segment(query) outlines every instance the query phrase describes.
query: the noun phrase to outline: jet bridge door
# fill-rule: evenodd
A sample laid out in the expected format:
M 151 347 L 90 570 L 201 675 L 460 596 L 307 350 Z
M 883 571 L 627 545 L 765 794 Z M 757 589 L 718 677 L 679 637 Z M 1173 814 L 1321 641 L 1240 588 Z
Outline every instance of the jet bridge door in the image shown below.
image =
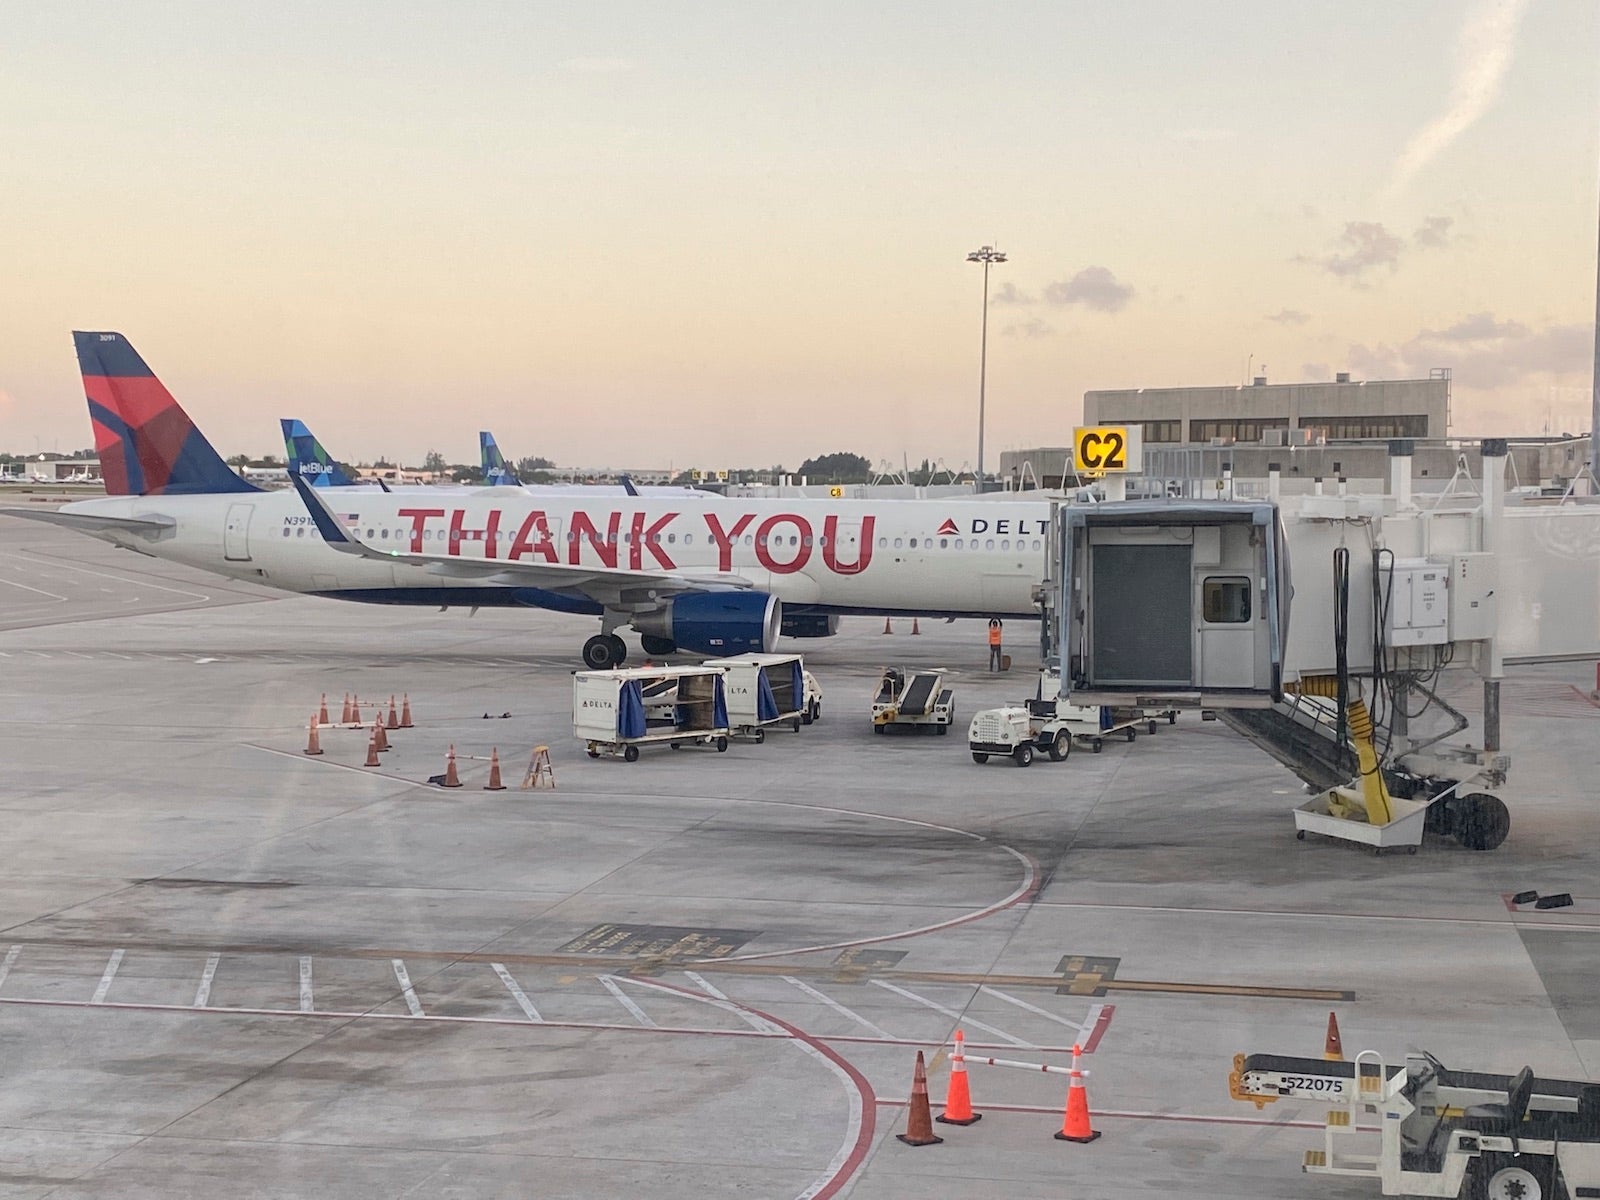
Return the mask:
M 249 503 L 234 503 L 229 506 L 225 519 L 224 534 L 224 560 L 232 562 L 247 562 L 251 560 L 248 543 L 248 530 L 254 505 Z
M 1170 686 L 1188 686 L 1193 674 L 1192 551 L 1188 544 L 1093 544 L 1090 642 L 1098 679 L 1104 683 Z

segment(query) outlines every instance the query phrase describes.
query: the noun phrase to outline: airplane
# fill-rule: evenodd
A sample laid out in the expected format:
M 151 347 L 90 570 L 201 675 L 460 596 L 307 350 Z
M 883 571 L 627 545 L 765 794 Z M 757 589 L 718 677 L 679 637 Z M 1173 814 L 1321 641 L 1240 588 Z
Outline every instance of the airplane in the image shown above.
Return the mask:
M 486 486 L 508 486 L 519 487 L 523 486 L 521 479 L 508 467 L 491 432 L 487 431 L 480 431 L 480 451 L 483 480 Z
M 686 501 L 700 501 L 720 499 L 716 494 L 688 486 L 637 486 L 628 475 L 622 475 L 617 485 L 593 484 L 525 484 L 506 463 L 492 432 L 480 431 L 481 470 L 486 485 L 523 487 L 536 492 L 547 493 L 553 490 L 566 491 L 582 491 L 588 494 L 622 494 L 635 497 L 646 496 L 665 496 Z
M 286 453 L 287 472 L 288 476 L 307 479 L 314 487 L 343 487 L 366 486 L 365 481 L 351 478 L 331 457 L 302 420 L 285 418 L 280 420 Z
M 592 668 L 620 665 L 628 651 L 617 630 L 633 628 L 646 655 L 772 651 L 779 636 L 831 637 L 844 614 L 1037 619 L 1032 590 L 1044 573 L 1050 510 L 1048 501 L 729 499 L 686 507 L 680 498 L 539 494 L 501 487 L 455 492 L 425 489 L 394 492 L 317 488 L 293 473 L 294 491 L 262 491 L 232 472 L 125 338 L 113 332 L 76 332 L 75 341 L 108 495 L 44 512 L 0 510 L 77 529 L 123 548 L 295 593 L 382 604 L 528 607 L 598 617 L 601 630 L 583 646 L 583 661 Z

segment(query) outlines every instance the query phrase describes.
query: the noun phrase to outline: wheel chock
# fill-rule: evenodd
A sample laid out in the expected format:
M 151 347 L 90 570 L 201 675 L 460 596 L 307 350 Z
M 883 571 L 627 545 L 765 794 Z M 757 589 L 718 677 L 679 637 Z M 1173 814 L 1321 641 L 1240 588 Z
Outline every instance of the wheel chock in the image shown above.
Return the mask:
M 1535 908 L 1541 910 L 1568 907 L 1572 906 L 1574 902 L 1571 893 L 1560 893 L 1540 897 L 1535 903 Z

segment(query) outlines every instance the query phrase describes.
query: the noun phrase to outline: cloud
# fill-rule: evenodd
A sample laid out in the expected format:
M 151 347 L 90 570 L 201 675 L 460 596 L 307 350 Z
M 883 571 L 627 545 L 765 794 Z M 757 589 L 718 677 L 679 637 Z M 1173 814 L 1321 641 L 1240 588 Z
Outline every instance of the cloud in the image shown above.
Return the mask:
M 1302 380 L 1306 382 L 1323 382 L 1331 379 L 1334 373 L 1331 367 L 1325 363 L 1303 363 L 1301 369 Z
M 618 73 L 631 71 L 634 65 L 632 61 L 623 57 L 607 56 L 591 56 L 566 59 L 559 65 L 566 70 L 583 73 Z
M 1375 268 L 1386 266 L 1392 271 L 1397 269 L 1404 242 L 1379 222 L 1352 221 L 1345 224 L 1344 231 L 1336 241 L 1334 250 L 1321 257 L 1300 257 L 1299 261 L 1308 262 L 1321 267 L 1332 275 L 1358 283 L 1365 273 Z
M 1112 313 L 1122 311 L 1128 304 L 1136 292 L 1131 286 L 1119 281 L 1109 269 L 1102 266 L 1091 266 L 1083 269 L 1069 280 L 1058 281 L 1048 284 L 1044 290 L 1044 298 L 1050 304 L 1059 306 L 1080 305 L 1094 311 Z
M 1491 312 L 1473 313 L 1442 329 L 1424 329 L 1403 344 L 1352 345 L 1346 357 L 1350 370 L 1366 378 L 1424 377 L 1433 367 L 1450 367 L 1456 384 L 1471 388 L 1494 388 L 1538 378 L 1578 375 L 1589 371 L 1594 329 L 1588 324 L 1551 325 L 1536 329 L 1518 321 L 1497 319 Z
M 1412 240 L 1417 247 L 1432 248 L 1442 248 L 1451 242 L 1451 229 L 1454 223 L 1452 218 L 1441 216 L 1425 217 L 1423 224 L 1413 233 Z
M 1306 324 L 1311 318 L 1310 314 L 1299 310 L 1284 308 L 1277 313 L 1266 316 L 1266 320 L 1288 326 L 1298 326 Z
M 1512 57 L 1518 26 L 1527 6 L 1527 0 L 1481 0 L 1466 19 L 1455 47 L 1455 72 L 1444 112 L 1416 133 L 1397 159 L 1388 188 L 1390 197 L 1398 195 L 1427 164 L 1484 115 L 1497 98 Z
M 1037 299 L 1031 294 L 1022 292 L 1016 288 L 1014 284 L 1007 282 L 995 289 L 990 298 L 990 303 L 999 306 L 1029 306 L 1037 303 Z
M 1018 337 L 1028 339 L 1034 339 L 1053 335 L 1056 331 L 1054 327 L 1037 318 L 1033 318 L 1026 321 L 1009 325 L 1001 331 L 1003 336 Z

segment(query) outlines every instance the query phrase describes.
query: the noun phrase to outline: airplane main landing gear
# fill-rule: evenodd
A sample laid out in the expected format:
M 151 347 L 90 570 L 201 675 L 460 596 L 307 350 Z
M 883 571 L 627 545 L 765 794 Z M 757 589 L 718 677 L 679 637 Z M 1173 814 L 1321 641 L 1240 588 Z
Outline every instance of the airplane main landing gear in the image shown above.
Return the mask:
M 621 666 L 626 659 L 627 647 L 623 640 L 615 634 L 600 634 L 589 638 L 584 644 L 582 654 L 585 665 L 591 669 L 602 670 Z

